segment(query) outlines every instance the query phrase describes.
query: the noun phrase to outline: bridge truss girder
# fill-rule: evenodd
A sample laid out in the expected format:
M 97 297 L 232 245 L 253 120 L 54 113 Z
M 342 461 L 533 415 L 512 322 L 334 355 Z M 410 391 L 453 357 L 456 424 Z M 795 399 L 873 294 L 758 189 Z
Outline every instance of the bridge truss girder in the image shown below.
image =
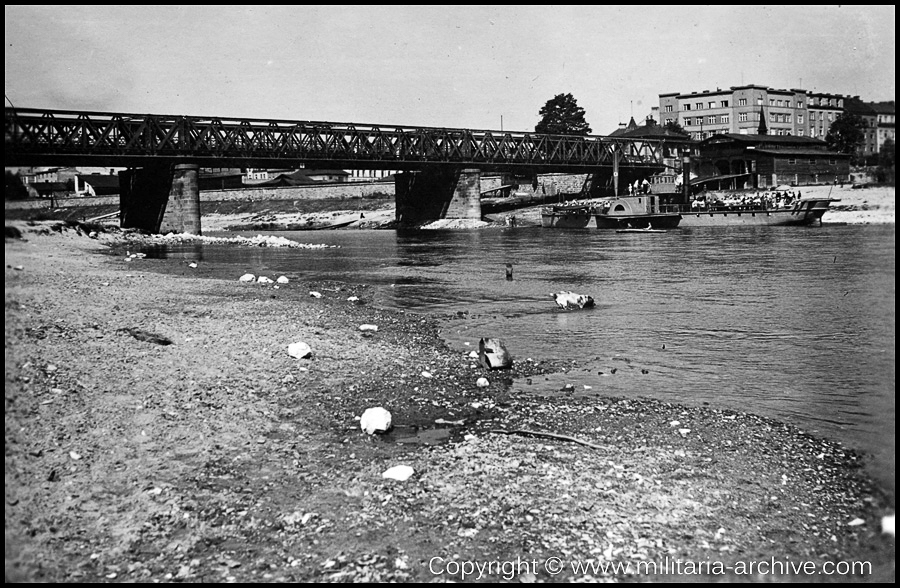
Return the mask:
M 664 159 L 676 158 L 686 142 L 670 139 L 632 139 L 619 137 L 547 135 L 538 133 L 323 122 L 132 114 L 5 108 L 5 165 L 36 165 L 47 164 L 137 166 L 166 159 L 181 163 L 188 162 L 207 167 L 247 166 L 256 167 L 289 167 L 299 165 L 356 169 L 421 169 L 435 164 L 532 173 L 545 172 L 585 172 L 614 167 L 614 158 L 618 157 L 618 167 L 648 170 L 662 169 Z

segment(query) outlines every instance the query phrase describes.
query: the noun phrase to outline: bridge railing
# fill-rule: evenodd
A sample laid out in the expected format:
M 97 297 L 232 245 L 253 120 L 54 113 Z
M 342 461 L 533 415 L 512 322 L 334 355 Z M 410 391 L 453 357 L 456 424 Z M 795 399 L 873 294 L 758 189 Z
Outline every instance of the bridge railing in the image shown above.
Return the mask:
M 675 157 L 683 141 L 654 139 L 629 139 L 617 137 L 552 135 L 521 132 L 303 121 L 91 112 L 5 108 L 5 153 L 7 162 L 44 156 L 85 156 L 109 158 L 164 157 L 205 162 L 212 160 L 297 161 L 348 165 L 353 163 L 382 164 L 394 169 L 417 164 L 438 163 L 479 166 L 505 166 L 554 167 L 561 169 L 609 167 L 617 157 L 619 166 L 661 166 L 663 159 Z

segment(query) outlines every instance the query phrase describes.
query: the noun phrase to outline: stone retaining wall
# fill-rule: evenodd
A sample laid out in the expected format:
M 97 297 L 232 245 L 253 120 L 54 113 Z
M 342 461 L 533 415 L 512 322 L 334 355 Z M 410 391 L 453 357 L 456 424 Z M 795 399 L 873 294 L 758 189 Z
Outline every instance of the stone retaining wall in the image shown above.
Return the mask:
M 247 187 L 240 189 L 201 191 L 200 196 L 201 202 L 294 200 L 313 199 L 351 199 L 372 197 L 378 195 L 395 196 L 395 183 L 391 180 L 386 182 L 346 182 L 323 185 L 315 185 L 273 188 L 269 187 Z
M 554 196 L 558 194 L 575 194 L 580 192 L 588 174 L 560 174 L 542 174 L 537 176 L 538 184 L 535 190 L 532 183 L 526 180 L 521 180 L 517 192 L 523 195 L 534 196 Z M 481 176 L 481 191 L 484 192 L 496 189 L 503 185 L 503 177 L 496 175 Z

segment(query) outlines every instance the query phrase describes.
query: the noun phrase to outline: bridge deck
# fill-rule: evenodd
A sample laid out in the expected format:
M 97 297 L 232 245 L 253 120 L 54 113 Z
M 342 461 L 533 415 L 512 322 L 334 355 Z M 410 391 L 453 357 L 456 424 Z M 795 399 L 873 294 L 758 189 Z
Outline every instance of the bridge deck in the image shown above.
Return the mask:
M 5 112 L 5 165 L 77 165 L 140 166 L 167 159 L 181 163 L 195 163 L 205 167 L 245 166 L 258 167 L 289 167 L 300 164 L 357 169 L 421 169 L 432 164 L 495 170 L 515 170 L 533 172 L 571 171 L 584 172 L 600 168 L 612 168 L 615 156 L 621 168 L 660 168 L 665 158 L 675 158 L 686 142 L 669 139 L 630 139 L 615 137 L 550 135 L 520 132 L 305 121 L 246 119 L 214 117 L 125 114 L 6 107 Z

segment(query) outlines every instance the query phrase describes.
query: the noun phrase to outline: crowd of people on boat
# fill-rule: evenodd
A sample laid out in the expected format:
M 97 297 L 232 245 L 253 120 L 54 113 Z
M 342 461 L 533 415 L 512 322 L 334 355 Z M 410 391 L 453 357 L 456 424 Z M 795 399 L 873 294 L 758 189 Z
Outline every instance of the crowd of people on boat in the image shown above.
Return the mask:
M 753 210 L 772 210 L 792 207 L 802 196 L 800 190 L 773 190 L 760 193 L 742 195 L 725 198 L 715 195 L 700 194 L 694 197 L 690 208 L 694 211 L 707 211 L 726 210 L 730 211 Z
M 651 185 L 649 181 L 645 178 L 642 182 L 636 179 L 632 185 L 631 183 L 627 184 L 629 196 L 634 196 L 640 194 L 647 194 L 651 193 Z

